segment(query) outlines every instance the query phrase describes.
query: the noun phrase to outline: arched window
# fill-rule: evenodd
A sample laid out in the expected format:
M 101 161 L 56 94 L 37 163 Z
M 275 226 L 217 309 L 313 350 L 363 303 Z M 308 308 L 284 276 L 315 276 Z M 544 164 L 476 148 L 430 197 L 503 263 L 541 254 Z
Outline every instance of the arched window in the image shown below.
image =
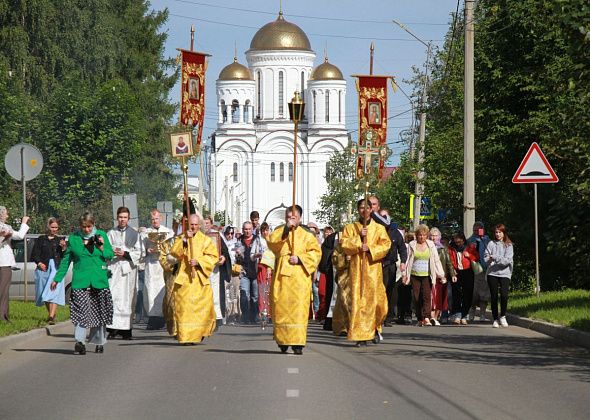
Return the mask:
M 280 182 L 284 182 L 284 163 L 281 162 L 279 166 L 279 178 Z
M 342 116 L 341 112 L 342 108 L 342 91 L 338 91 L 338 122 L 341 123 L 342 121 L 341 116 Z
M 289 162 L 288 171 L 288 178 L 289 182 L 293 182 L 293 162 Z
M 222 121 L 223 123 L 227 122 L 227 112 L 226 105 L 224 100 L 221 100 L 220 103 L 221 110 L 222 116 Z
M 245 101 L 244 112 L 244 122 L 248 123 L 250 121 L 250 117 L 251 109 L 250 111 L 251 105 L 250 99 Z
M 279 85 L 278 88 L 278 101 L 279 117 L 282 118 L 284 113 L 284 75 L 283 71 L 279 71 L 278 80 Z
M 270 167 L 271 173 L 271 182 L 275 182 L 276 178 L 275 177 L 275 164 L 276 163 L 272 162 Z
M 237 163 L 233 163 L 233 181 L 236 182 L 238 181 L 238 165 Z
M 234 99 L 232 102 L 231 111 L 232 119 L 232 123 L 236 123 L 239 122 L 239 101 Z
M 315 124 L 316 120 L 316 92 L 314 89 L 313 94 L 313 121 Z
M 302 71 L 301 74 L 301 85 L 300 83 L 301 97 L 304 102 L 305 98 L 304 92 L 305 90 L 304 85 L 305 75 L 304 71 Z
M 325 122 L 329 122 L 330 104 L 330 92 L 327 90 L 326 89 L 325 96 Z
M 256 118 L 261 119 L 262 117 L 262 76 L 261 71 L 257 71 L 257 109 Z

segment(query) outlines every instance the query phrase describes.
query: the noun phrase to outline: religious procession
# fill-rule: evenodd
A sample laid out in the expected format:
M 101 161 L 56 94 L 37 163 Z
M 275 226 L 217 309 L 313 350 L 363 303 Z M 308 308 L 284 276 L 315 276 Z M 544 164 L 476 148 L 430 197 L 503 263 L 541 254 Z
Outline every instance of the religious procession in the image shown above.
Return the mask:
M 151 227 L 134 229 L 129 221 L 139 216 L 123 205 L 115 210 L 116 227 L 107 231 L 97 229 L 95 216 L 87 210 L 79 219 L 79 229 L 64 240 L 57 237 L 58 219 L 48 219 L 48 233 L 33 251 L 38 270 L 37 305 L 46 305 L 49 323 L 54 322 L 58 305 L 64 305 L 64 279 L 73 264 L 70 307 L 75 339 L 74 354 L 85 355 L 90 343 L 102 354 L 109 339 L 133 340 L 133 328 L 146 318 L 146 330 L 164 330 L 181 345 L 198 345 L 221 328 L 257 324 L 271 331 L 280 352 L 302 355 L 307 342 L 308 322 L 318 322 L 335 337 L 345 337 L 356 348 L 382 342 L 383 327 L 411 324 L 413 312 L 418 326 L 437 326 L 444 321 L 464 326 L 473 320 L 477 304 L 482 322 L 491 296 L 494 327 L 508 326 L 505 315 L 512 260 L 512 247 L 504 226 L 496 225 L 494 242 L 484 234 L 482 223 L 474 224 L 474 235 L 468 239 L 461 233 L 444 243 L 440 230 L 421 224 L 408 234 L 392 220 L 373 191 L 384 175 L 387 152 L 388 89 L 397 87 L 393 77 L 373 74 L 374 45 L 370 49 L 370 74 L 355 75 L 358 98 L 358 140 L 350 145 L 354 168 L 347 177 L 357 190 L 356 206 L 351 202 L 337 229 L 327 225 L 321 230 L 311 217 L 318 209 L 328 157 L 322 146 L 342 150 L 350 141 L 345 131 L 341 97 L 346 91 L 341 71 L 326 59 L 309 73 L 313 61 L 307 36 L 295 25 L 286 21 L 281 11 L 277 19 L 258 30 L 247 53 L 249 60 L 289 46 L 287 55 L 303 59 L 302 75 L 285 83 L 285 74 L 279 71 L 280 95 L 278 109 L 271 108 L 274 93 L 258 88 L 256 109 L 249 96 L 243 103 L 225 96 L 234 86 L 255 86 L 252 71 L 260 78 L 260 69 L 242 66 L 234 53 L 234 62 L 223 68 L 217 80 L 219 129 L 215 134 L 215 168 L 225 160 L 232 161 L 228 175 L 212 180 L 209 215 L 203 216 L 189 196 L 189 163 L 203 155 L 202 137 L 205 111 L 205 75 L 209 54 L 194 51 L 194 28 L 189 49 L 177 49 L 181 77 L 180 132 L 170 133 L 170 156 L 178 162 L 183 176 L 182 212 L 171 227 L 164 224 L 161 210 L 150 210 Z M 237 146 L 229 133 L 236 127 L 259 125 L 253 132 L 276 143 L 284 140 L 285 103 L 294 132 L 288 153 L 264 156 L 264 140 L 254 138 L 252 148 L 262 149 L 257 161 L 227 154 Z M 233 199 L 242 184 L 253 185 L 265 192 L 255 202 L 251 187 L 243 191 L 239 215 L 249 210 L 249 220 L 231 226 L 227 216 L 236 206 L 226 198 L 231 188 Z M 0 239 L 23 237 L 28 228 L 26 215 L 18 232 L 8 226 L 0 232 Z M 2 316 L 8 320 L 7 293 L 2 293 Z M 311 169 L 310 155 L 323 160 L 320 169 Z M 287 200 L 285 177 L 292 187 L 289 205 L 282 204 Z M 270 175 L 264 173 L 255 163 L 269 163 Z M 316 106 L 316 95 L 324 95 L 325 108 Z M 313 107 L 305 109 L 305 97 L 313 97 Z M 292 101 L 286 103 L 285 91 L 294 90 Z M 214 220 L 217 212 L 225 213 L 225 220 Z M 498 313 L 498 287 L 501 291 L 501 313 Z M 261 126 L 265 119 L 277 126 Z M 258 209 L 266 211 L 263 224 Z M 334 131 L 322 136 L 320 128 Z M 289 34 L 288 41 L 275 34 Z M 0 207 L 5 222 L 7 209 Z

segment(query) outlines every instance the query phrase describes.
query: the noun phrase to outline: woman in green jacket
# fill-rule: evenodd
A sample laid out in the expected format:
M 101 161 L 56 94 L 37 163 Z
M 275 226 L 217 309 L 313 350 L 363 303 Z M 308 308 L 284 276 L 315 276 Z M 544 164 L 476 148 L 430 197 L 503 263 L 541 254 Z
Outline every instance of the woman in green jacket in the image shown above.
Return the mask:
M 112 259 L 114 255 L 111 245 L 105 232 L 96 229 L 93 215 L 87 211 L 80 218 L 80 229 L 69 236 L 67 247 L 62 259 L 57 273 L 51 286 L 52 291 L 63 280 L 71 262 L 73 265 L 73 274 L 71 286 L 72 290 L 70 303 L 71 319 L 75 327 L 74 333 L 76 341 L 74 353 L 82 355 L 86 353 L 86 346 L 87 328 L 90 329 L 88 342 L 96 345 L 95 353 L 103 353 L 106 340 L 106 325 L 112 323 L 113 309 L 112 297 L 109 288 L 106 261 Z

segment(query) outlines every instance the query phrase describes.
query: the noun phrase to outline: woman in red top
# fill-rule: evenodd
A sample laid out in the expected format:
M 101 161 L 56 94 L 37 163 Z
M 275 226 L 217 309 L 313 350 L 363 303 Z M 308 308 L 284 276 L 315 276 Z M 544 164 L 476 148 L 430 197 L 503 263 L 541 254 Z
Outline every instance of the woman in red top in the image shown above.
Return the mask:
M 460 231 L 453 236 L 453 241 L 449 248 L 449 254 L 456 276 L 452 276 L 452 323 L 467 325 L 467 316 L 472 303 L 474 283 L 474 273 L 471 267 L 471 263 L 479 261 L 479 255 L 474 244 L 467 244 L 465 235 Z

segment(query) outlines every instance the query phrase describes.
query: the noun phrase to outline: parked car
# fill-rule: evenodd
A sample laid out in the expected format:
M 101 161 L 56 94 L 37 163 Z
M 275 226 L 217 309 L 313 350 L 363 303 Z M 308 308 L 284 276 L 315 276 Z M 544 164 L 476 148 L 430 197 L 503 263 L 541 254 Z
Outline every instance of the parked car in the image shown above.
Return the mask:
M 12 279 L 9 292 L 11 299 L 24 300 L 25 293 L 24 270 L 24 240 L 12 240 L 12 246 L 16 261 L 16 265 L 12 267 Z M 35 301 L 35 274 L 36 264 L 31 261 L 31 256 L 33 247 L 40 234 L 27 234 L 26 238 L 27 242 L 27 293 L 27 300 L 31 301 Z M 69 300 L 71 292 L 72 266 L 71 264 L 64 280 L 65 282 L 66 303 L 69 304 Z

